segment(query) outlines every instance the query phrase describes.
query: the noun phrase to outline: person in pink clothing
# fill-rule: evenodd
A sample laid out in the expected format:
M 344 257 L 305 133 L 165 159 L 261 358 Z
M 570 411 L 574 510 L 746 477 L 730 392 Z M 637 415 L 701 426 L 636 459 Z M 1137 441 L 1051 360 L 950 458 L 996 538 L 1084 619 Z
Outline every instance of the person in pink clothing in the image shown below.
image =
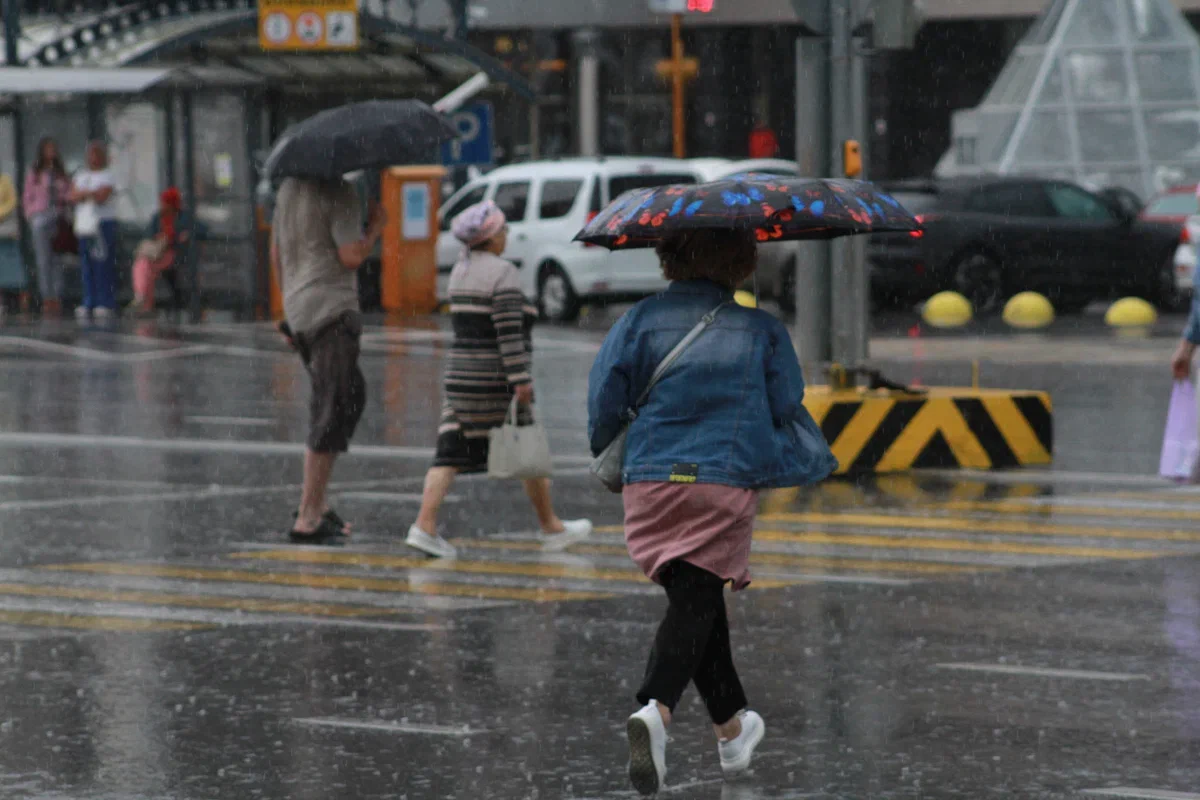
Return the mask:
M 698 229 L 664 240 L 657 248 L 669 289 L 634 306 L 609 332 L 589 376 L 589 440 L 594 456 L 610 446 L 627 424 L 622 473 L 626 542 L 630 555 L 647 576 L 665 589 L 669 607 L 656 635 L 637 700 L 642 707 L 627 720 L 630 780 L 641 794 L 654 794 L 666 776 L 666 728 L 687 685 L 693 683 L 704 702 L 717 737 L 720 766 L 727 777 L 747 769 L 766 729 L 762 717 L 750 709 L 734 663 L 724 596 L 726 583 L 738 592 L 750 583 L 749 560 L 759 489 L 809 484 L 826 478 L 837 464 L 818 427 L 803 406 L 804 381 L 788 330 L 764 311 L 737 306 L 732 293 L 756 268 L 756 244 L 749 233 L 735 230 Z M 688 344 L 654 382 L 658 367 L 687 338 Z
M 151 222 L 147 231 L 147 237 L 139 244 L 133 267 L 133 284 L 135 296 L 130 308 L 139 313 L 150 313 L 154 311 L 155 293 L 155 282 L 160 274 L 175 264 L 180 246 L 186 244 L 191 233 L 191 223 L 182 210 L 182 199 L 178 189 L 169 186 L 160 196 L 160 210 Z
M 29 225 L 37 269 L 39 294 L 43 313 L 53 317 L 61 313 L 61 299 L 63 291 L 63 279 L 61 257 L 55 250 L 55 240 L 61 220 L 67 211 L 67 201 L 70 185 L 56 142 L 50 138 L 44 138 L 39 143 L 37 157 L 31 169 L 26 173 L 22 196 L 22 210 Z

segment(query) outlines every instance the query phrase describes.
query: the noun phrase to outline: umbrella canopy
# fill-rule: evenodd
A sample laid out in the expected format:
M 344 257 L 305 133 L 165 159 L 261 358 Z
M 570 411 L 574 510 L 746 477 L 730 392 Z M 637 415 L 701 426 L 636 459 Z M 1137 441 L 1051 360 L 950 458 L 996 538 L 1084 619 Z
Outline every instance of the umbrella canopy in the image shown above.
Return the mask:
M 716 228 L 751 231 L 759 241 L 826 239 L 855 234 L 919 230 L 920 224 L 898 201 L 866 182 L 836 179 L 811 179 L 747 173 L 707 184 L 669 186 L 628 191 L 610 204 L 577 235 L 575 240 L 615 249 L 652 247 L 667 237 L 691 230 Z
M 457 132 L 444 117 L 422 102 L 414 100 L 394 100 L 355 103 L 324 111 L 288 129 L 270 153 L 265 164 L 266 173 L 273 180 L 289 177 L 335 179 L 356 170 L 408 164 L 437 162 L 441 143 L 457 136 Z

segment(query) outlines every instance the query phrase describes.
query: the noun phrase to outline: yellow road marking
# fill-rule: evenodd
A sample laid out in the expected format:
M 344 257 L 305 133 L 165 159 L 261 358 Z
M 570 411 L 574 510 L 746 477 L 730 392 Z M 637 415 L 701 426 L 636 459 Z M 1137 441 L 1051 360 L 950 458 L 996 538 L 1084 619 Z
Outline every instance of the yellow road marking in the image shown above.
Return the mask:
M 1025 503 L 1006 501 L 951 501 L 949 502 L 928 504 L 917 509 L 939 509 L 951 511 L 981 512 L 1003 514 L 1022 514 L 1032 516 L 1039 515 L 1112 517 L 1176 520 L 1200 520 L 1200 510 L 1125 508 L 1106 506 L 1090 506 L 1048 502 L 1042 503 Z
M 802 512 L 761 515 L 758 519 L 767 522 L 924 530 L 952 531 L 966 534 L 975 533 L 1054 536 L 1192 542 L 1200 542 L 1200 532 L 1184 530 L 1126 529 L 1104 528 L 1086 525 L 1052 524 L 1015 520 L 987 520 L 957 517 L 908 516 L 891 514 L 874 514 Z
M 279 573 L 217 568 L 177 567 L 163 565 L 89 562 L 72 564 L 46 565 L 41 569 L 98 574 L 143 576 L 306 587 L 312 588 L 421 594 L 489 599 L 542 602 L 574 601 L 613 598 L 612 594 L 553 589 L 500 587 L 335 575 L 288 572 Z
M 0 583 L 0 595 L 47 597 L 120 603 L 142 604 L 259 612 L 287 613 L 300 615 L 350 618 L 395 613 L 395 610 L 353 605 L 279 601 L 267 599 L 192 595 L 135 590 L 96 589 L 96 588 L 14 583 Z
M 822 532 L 798 532 L 755 529 L 754 536 L 758 540 L 809 544 L 838 545 L 892 549 L 932 550 L 1078 557 L 1083 558 L 1138 559 L 1162 557 L 1171 554 L 1159 551 L 1069 546 L 982 541 L 946 538 L 846 534 Z M 608 530 L 596 529 L 603 533 L 612 533 Z
M 271 550 L 233 553 L 230 557 L 238 559 L 258 559 L 296 563 L 436 570 L 440 571 L 551 578 L 568 578 L 604 581 L 643 582 L 647 580 L 640 570 L 549 564 L 428 559 L 375 554 L 329 551 Z
M 751 553 L 750 565 L 771 566 L 790 566 L 814 569 L 838 569 L 874 572 L 883 571 L 928 574 L 957 574 L 990 571 L 994 568 L 981 566 L 844 557 L 805 556 L 782 553 Z M 458 538 L 451 541 L 459 547 L 498 550 L 537 551 L 542 549 L 539 543 L 529 542 L 490 541 Z M 627 549 L 619 545 L 576 545 L 571 548 L 572 553 L 596 555 L 626 555 Z
M 209 624 L 107 616 L 77 615 L 35 611 L 0 610 L 0 623 L 22 626 L 127 632 L 171 631 L 194 630 L 214 627 Z
M 801 533 L 773 530 L 756 530 L 754 536 L 760 540 L 829 545 L 839 545 L 893 549 L 907 549 L 1075 557 L 1080 558 L 1127 559 L 1142 559 L 1160 557 L 1169 554 L 1156 551 L 1014 543 L 919 537 L 907 537 L 899 538 L 883 536 L 809 532 Z

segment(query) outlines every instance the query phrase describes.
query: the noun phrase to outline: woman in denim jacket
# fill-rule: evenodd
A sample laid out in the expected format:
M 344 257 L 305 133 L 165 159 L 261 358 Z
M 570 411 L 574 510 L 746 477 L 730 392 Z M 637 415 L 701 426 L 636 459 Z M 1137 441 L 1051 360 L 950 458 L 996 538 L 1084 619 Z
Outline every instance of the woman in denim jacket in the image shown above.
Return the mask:
M 658 364 L 707 313 L 719 308 L 712 322 L 653 387 L 629 427 L 623 473 L 626 540 L 630 554 L 645 573 L 665 589 L 670 604 L 654 641 L 638 701 L 644 706 L 629 719 L 630 778 L 642 794 L 655 793 L 665 777 L 665 726 L 689 681 L 694 682 L 714 723 L 722 769 L 727 776 L 746 769 L 765 730 L 761 716 L 749 710 L 732 658 L 723 592 L 726 582 L 741 591 L 750 581 L 748 562 L 759 488 L 807 484 L 826 478 L 837 464 L 803 404 L 804 379 L 787 329 L 771 315 L 734 304 L 733 292 L 756 268 L 756 245 L 748 235 L 732 231 L 697 230 L 664 242 L 658 250 L 670 288 L 636 305 L 610 331 L 591 371 L 589 382 L 589 433 L 592 452 L 598 454 L 617 436 Z

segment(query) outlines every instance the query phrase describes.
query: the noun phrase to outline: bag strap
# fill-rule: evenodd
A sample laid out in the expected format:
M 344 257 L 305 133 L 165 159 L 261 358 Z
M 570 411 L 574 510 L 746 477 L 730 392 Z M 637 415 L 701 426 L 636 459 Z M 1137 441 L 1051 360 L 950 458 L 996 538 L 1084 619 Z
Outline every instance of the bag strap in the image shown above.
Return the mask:
M 712 324 L 721 308 L 727 304 L 723 302 L 707 313 L 663 359 L 655 369 L 648 383 L 630 412 L 630 416 L 636 416 L 636 409 L 642 406 L 646 401 L 650 392 L 653 387 L 686 349 Z

